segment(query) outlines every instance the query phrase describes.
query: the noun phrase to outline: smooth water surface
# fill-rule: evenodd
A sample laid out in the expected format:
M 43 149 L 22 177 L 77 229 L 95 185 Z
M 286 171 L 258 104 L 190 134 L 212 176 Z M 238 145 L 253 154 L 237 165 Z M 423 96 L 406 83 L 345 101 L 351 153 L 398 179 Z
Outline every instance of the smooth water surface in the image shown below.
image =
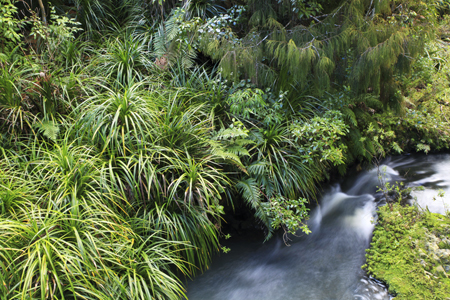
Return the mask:
M 260 239 L 236 237 L 226 244 L 232 251 L 215 258 L 210 269 L 203 274 L 187 284 L 187 295 L 190 300 L 317 300 L 344 300 L 353 299 L 370 300 L 374 299 L 387 300 L 392 298 L 388 293 L 384 285 L 368 277 L 361 267 L 365 262 L 365 250 L 369 245 L 376 215 L 376 208 L 380 202 L 380 194 L 376 194 L 378 182 L 378 169 L 361 172 L 355 177 L 346 179 L 340 184 L 329 188 L 322 198 L 319 205 L 311 213 L 311 217 L 308 223 L 313 234 L 294 238 L 287 247 L 281 238 L 274 238 L 264 245 Z M 404 181 L 413 185 L 421 185 L 425 187 L 425 191 L 413 193 L 421 207 L 427 206 L 430 210 L 443 213 L 446 203 L 450 204 L 450 155 L 436 155 L 434 156 L 404 156 L 385 160 L 381 169 L 387 181 Z M 432 200 L 438 189 L 449 190 L 444 199 Z

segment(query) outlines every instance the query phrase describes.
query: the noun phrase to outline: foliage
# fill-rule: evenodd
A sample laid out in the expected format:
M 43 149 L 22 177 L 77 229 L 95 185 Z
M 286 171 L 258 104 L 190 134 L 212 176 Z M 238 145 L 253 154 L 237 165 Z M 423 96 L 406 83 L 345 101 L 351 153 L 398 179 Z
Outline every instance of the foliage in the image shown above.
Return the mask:
M 214 254 L 219 246 L 217 229 L 215 225 L 211 223 L 204 214 L 199 214 L 193 211 L 188 211 L 176 213 L 171 211 L 165 204 L 161 207 L 157 206 L 151 210 L 138 215 L 133 220 L 133 226 L 138 234 L 143 236 L 147 236 L 156 231 L 158 236 L 164 239 L 178 241 L 186 241 L 188 244 L 181 243 L 172 245 L 174 250 L 190 264 L 185 265 L 186 271 L 193 275 L 207 268 Z
M 307 234 L 308 204 L 316 199 L 319 184 L 330 177 L 336 168 L 343 172 L 347 166 L 394 152 L 417 150 L 430 151 L 448 148 L 448 77 L 446 25 L 433 28 L 437 21 L 444 20 L 445 3 L 411 1 L 406 5 L 385 1 L 239 1 L 96 1 L 51 1 L 39 1 L 39 7 L 27 6 L 22 2 L 0 0 L 0 32 L 2 52 L 0 56 L 0 279 L 0 295 L 6 299 L 185 299 L 180 277 L 192 276 L 206 269 L 217 250 L 230 251 L 219 244 L 224 214 L 248 210 L 263 224 L 268 238 L 277 230 L 283 228 L 286 238 L 300 229 Z M 433 33 L 438 33 L 440 40 L 432 42 Z
M 126 87 L 132 85 L 135 81 L 139 82 L 148 74 L 148 70 L 150 67 L 150 62 L 149 58 L 150 54 L 148 50 L 148 37 L 144 35 L 131 34 L 125 33 L 124 36 L 115 37 L 106 41 L 105 46 L 97 55 L 97 60 L 93 62 L 93 63 L 96 68 L 95 72 L 99 74 L 106 74 L 106 80 L 115 81 L 117 87 Z
M 300 228 L 306 234 L 312 233 L 304 222 L 308 219 L 308 212 L 309 210 L 306 206 L 308 200 L 304 198 L 301 198 L 297 200 L 284 199 L 278 196 L 276 196 L 271 199 L 269 206 L 266 208 L 268 216 L 273 220 L 271 224 L 274 229 L 282 227 L 284 231 L 284 239 L 286 244 L 288 238 L 287 235 L 289 233 L 295 235 Z
M 427 45 L 425 49 L 427 54 L 420 58 L 414 66 L 415 70 L 411 78 L 400 77 L 406 97 L 407 105 L 404 116 L 394 116 L 390 114 L 378 117 L 379 122 L 395 131 L 399 141 L 399 145 L 405 149 L 414 149 L 427 152 L 431 150 L 439 150 L 448 149 L 449 134 L 448 131 L 448 107 L 447 103 L 448 93 L 448 78 L 446 74 L 448 66 L 448 46 L 441 41 L 439 40 Z M 408 136 L 404 136 L 404 132 L 409 132 Z
M 15 4 L 18 0 L 2 0 L 0 2 L 1 6 L 0 11 L 0 37 L 2 41 L 0 44 L 0 49 L 5 49 L 12 48 L 21 40 L 22 36 L 18 31 L 23 27 L 24 23 L 17 18 L 16 17 L 18 10 Z
M 150 110 L 151 102 L 145 98 L 143 93 L 139 89 L 140 84 L 133 84 L 135 85 L 125 87 L 125 89 L 116 91 L 108 89 L 104 93 L 100 93 L 89 99 L 79 106 L 79 133 L 88 135 L 102 151 L 108 151 L 108 153 L 117 153 L 120 155 L 126 155 L 127 148 L 126 144 L 129 139 L 131 143 L 127 143 L 130 146 L 134 144 L 145 135 L 148 124 L 143 120 L 148 120 L 153 117 Z
M 2 114 L 2 118 L 0 121 L 2 128 L 6 128 L 6 131 L 14 135 L 18 130 L 22 131 L 30 128 L 33 122 L 34 116 L 32 112 L 30 112 L 31 104 L 28 100 L 30 96 L 24 92 L 32 88 L 32 83 L 28 79 L 32 70 L 26 66 L 21 66 L 19 62 L 7 59 L 1 60 L 0 93 L 0 113 Z
M 214 1 L 202 0 L 187 0 L 189 1 L 185 1 L 184 7 L 186 10 L 187 16 L 185 16 L 189 19 L 192 17 L 198 17 L 204 19 L 209 18 L 207 17 L 212 17 L 217 14 L 224 10 L 223 7 L 218 4 L 213 2 Z
M 172 248 L 174 243 L 157 236 L 156 231 L 146 236 L 137 235 L 121 215 L 116 204 L 120 197 L 108 188 L 108 183 L 102 177 L 101 162 L 92 155 L 92 149 L 62 142 L 62 146 L 57 146 L 53 150 L 37 145 L 25 148 L 31 161 L 20 163 L 25 157 L 9 157 L 2 160 L 3 170 L 1 176 L 3 210 L 0 219 L 0 230 L 3 237 L 2 241 L 0 265 L 2 277 L 2 294 L 9 299 L 22 299 L 29 297 L 43 299 L 76 297 L 94 299 L 104 299 L 108 297 L 115 297 L 119 299 L 142 299 L 175 298 L 183 295 L 183 291 L 171 268 L 176 266 L 182 270 L 186 267 Z M 129 278 L 134 278 L 135 285 L 129 285 Z
M 315 18 L 313 12 L 305 12 L 306 7 L 302 1 L 289 1 L 289 4 L 278 5 L 273 1 L 264 1 L 265 4 L 249 1 L 250 25 L 242 38 L 234 34 L 232 38 L 227 35 L 221 37 L 214 33 L 205 35 L 202 50 L 216 59 L 220 60 L 223 73 L 235 79 L 242 77 L 250 78 L 261 86 L 269 86 L 275 78 L 278 89 L 286 89 L 292 84 L 298 83 L 304 89 L 308 83 L 316 85 L 316 89 L 327 89 L 332 80 L 348 80 L 357 94 L 367 90 L 371 86 L 381 97 L 384 102 L 392 95 L 392 71 L 408 63 L 403 54 L 415 55 L 420 50 L 422 41 L 430 37 L 430 27 L 417 25 L 423 19 L 434 23 L 435 13 L 432 5 L 426 5 L 419 2 L 410 3 L 407 9 L 398 7 L 402 11 L 390 10 L 389 1 L 383 1 L 376 5 L 368 1 L 346 1 L 336 7 L 322 21 Z M 354 61 L 348 78 L 342 78 L 338 71 L 350 61 Z M 301 21 L 305 13 L 315 21 L 308 26 Z M 320 10 L 320 3 L 314 2 L 307 8 Z M 287 15 L 300 11 L 304 11 L 293 18 L 286 18 Z M 407 20 L 397 20 L 395 16 L 399 14 L 404 15 Z M 415 18 L 419 14 L 421 19 Z M 373 81 L 374 76 L 378 82 Z
M 306 154 L 307 153 L 310 160 L 319 160 L 319 162 L 324 162 L 328 161 L 336 166 L 344 163 L 345 158 L 344 154 L 347 147 L 340 141 L 341 137 L 346 135 L 348 132 L 348 128 L 343 119 L 342 114 L 338 111 L 328 111 L 321 117 L 315 117 L 307 122 L 296 122 L 292 127 L 292 131 L 295 137 L 294 141 L 300 145 L 299 151 Z
M 58 51 L 62 51 L 59 48 L 67 47 L 67 44 L 73 41 L 77 32 L 81 30 L 78 26 L 82 24 L 65 16 L 57 15 L 54 7 L 52 7 L 51 14 L 51 24 L 46 24 L 34 13 L 31 18 L 32 28 L 29 37 L 42 43 L 43 45 L 38 49 L 49 56 L 47 61 L 54 61 Z

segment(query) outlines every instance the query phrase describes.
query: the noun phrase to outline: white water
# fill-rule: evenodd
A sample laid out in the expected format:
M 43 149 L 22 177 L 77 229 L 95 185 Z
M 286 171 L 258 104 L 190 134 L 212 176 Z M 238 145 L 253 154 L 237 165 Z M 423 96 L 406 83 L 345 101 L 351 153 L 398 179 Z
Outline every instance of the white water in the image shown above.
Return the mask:
M 313 234 L 292 239 L 290 247 L 285 246 L 281 239 L 274 238 L 264 245 L 258 240 L 247 237 L 236 237 L 226 245 L 231 248 L 231 252 L 216 258 L 208 271 L 187 284 L 187 295 L 190 300 L 287 300 L 291 299 L 302 300 L 374 300 L 387 300 L 392 298 L 388 293 L 384 285 L 368 277 L 361 267 L 365 262 L 365 250 L 369 245 L 375 221 L 377 201 L 376 187 L 378 184 L 377 169 L 359 173 L 356 179 L 349 179 L 329 189 L 322 198 L 319 205 L 311 213 L 311 217 L 308 223 Z M 402 157 L 385 161 L 385 180 L 393 182 L 403 180 L 415 185 L 422 185 L 427 188 L 424 192 L 415 192 L 418 204 L 437 212 L 443 212 L 446 204 L 450 204 L 450 156 L 418 157 L 420 158 Z M 443 200 L 431 201 L 432 197 L 440 187 L 447 192 Z

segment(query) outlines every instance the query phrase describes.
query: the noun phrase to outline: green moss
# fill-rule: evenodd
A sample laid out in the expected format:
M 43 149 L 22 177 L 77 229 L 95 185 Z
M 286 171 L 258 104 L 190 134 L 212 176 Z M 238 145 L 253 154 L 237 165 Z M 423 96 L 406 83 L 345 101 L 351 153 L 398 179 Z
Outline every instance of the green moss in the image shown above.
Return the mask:
M 389 206 L 381 207 L 378 214 L 379 218 L 373 236 L 371 246 L 367 251 L 367 264 L 362 266 L 372 275 L 388 284 L 390 292 L 397 295 L 396 300 L 413 300 L 417 299 L 436 300 L 450 299 L 450 257 L 446 256 L 450 252 L 447 238 L 450 232 L 450 219 L 441 215 L 421 211 L 417 208 L 408 206 L 404 207 L 396 204 L 390 210 Z

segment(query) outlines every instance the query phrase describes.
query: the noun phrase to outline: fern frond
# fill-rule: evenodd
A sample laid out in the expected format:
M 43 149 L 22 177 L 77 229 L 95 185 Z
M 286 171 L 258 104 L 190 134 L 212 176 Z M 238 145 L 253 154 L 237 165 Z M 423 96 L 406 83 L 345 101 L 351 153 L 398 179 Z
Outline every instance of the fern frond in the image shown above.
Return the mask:
M 341 112 L 342 112 L 344 117 L 347 121 L 348 122 L 354 126 L 357 126 L 358 123 L 354 112 L 349 107 L 345 106 L 346 107 L 341 108 Z
M 227 147 L 226 148 L 228 152 L 237 156 L 250 156 L 250 154 L 248 150 L 241 146 L 236 144 L 237 145 L 234 145 Z
M 383 103 L 377 98 L 373 96 L 368 96 L 370 97 L 366 97 L 365 102 L 366 105 L 371 108 L 378 112 L 382 111 L 383 107 Z
M 214 140 L 227 140 L 233 138 L 246 137 L 249 135 L 241 128 L 236 126 L 235 127 L 223 129 L 225 128 L 223 128 L 216 132 L 215 133 L 213 137 Z
M 60 130 L 59 126 L 52 121 L 43 121 L 35 124 L 36 128 L 38 128 L 39 132 L 40 132 L 46 137 L 54 141 L 56 141 L 57 138 Z
M 348 136 L 350 139 L 350 145 L 349 149 L 352 154 L 355 158 L 359 158 L 366 157 L 367 152 L 364 146 L 363 140 L 362 142 L 361 140 L 362 136 L 359 130 L 354 128 L 349 130 L 349 132 Z
M 237 181 L 236 187 L 239 191 L 243 197 L 247 204 L 249 204 L 255 211 L 255 217 L 262 221 L 267 228 L 268 232 L 266 239 L 270 238 L 273 233 L 273 229 L 272 229 L 270 220 L 264 208 L 264 203 L 260 200 L 262 200 L 261 193 L 256 179 L 252 178 L 248 178 Z
M 258 176 L 266 174 L 269 167 L 268 163 L 265 161 L 264 161 L 260 160 L 262 161 L 257 161 L 248 166 L 247 169 L 250 174 L 256 175 Z
M 167 53 L 167 47 L 166 42 L 167 44 L 167 38 L 163 24 L 161 24 L 157 32 L 153 37 L 153 43 L 154 53 L 156 57 L 161 57 L 165 54 Z

